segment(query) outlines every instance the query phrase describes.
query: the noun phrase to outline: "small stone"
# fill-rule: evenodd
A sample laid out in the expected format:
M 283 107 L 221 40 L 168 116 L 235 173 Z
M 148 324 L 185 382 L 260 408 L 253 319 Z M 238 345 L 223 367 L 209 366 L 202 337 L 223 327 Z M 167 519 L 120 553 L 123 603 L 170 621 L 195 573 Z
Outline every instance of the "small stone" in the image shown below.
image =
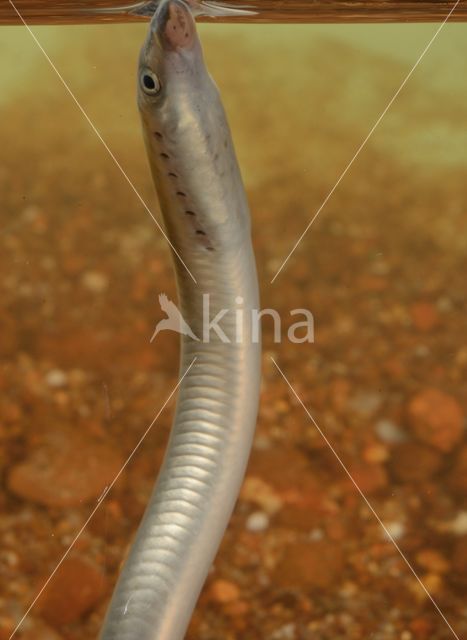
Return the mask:
M 296 447 L 289 446 L 285 445 L 261 451 L 257 450 L 253 451 L 250 459 L 248 477 L 251 475 L 264 481 L 275 491 L 279 492 L 297 482 L 297 479 L 309 470 L 310 463 L 305 453 Z M 276 472 L 280 469 L 281 473 Z
M 428 302 L 416 302 L 411 305 L 410 310 L 410 314 L 413 325 L 418 330 L 422 332 L 428 332 L 433 330 L 439 323 L 439 315 L 435 306 Z
M 349 404 L 351 409 L 357 413 L 369 417 L 378 411 L 382 403 L 382 394 L 368 391 L 362 391 L 357 394 L 351 399 Z
M 240 596 L 240 591 L 237 585 L 229 581 L 222 579 L 218 579 L 213 582 L 209 590 L 210 599 L 218 603 L 223 604 L 230 603 L 238 600 Z
M 365 461 L 373 464 L 378 463 L 384 462 L 388 458 L 389 454 L 387 447 L 379 443 L 374 443 L 367 446 L 363 451 L 363 457 Z
M 440 529 L 447 531 L 460 536 L 467 534 L 467 511 L 461 511 L 456 515 L 454 519 L 447 523 L 443 523 Z
M 382 419 L 377 422 L 375 426 L 375 430 L 379 438 L 384 442 L 390 444 L 394 444 L 406 441 L 407 440 L 407 436 L 401 428 L 392 421 L 387 419 Z
M 355 597 L 358 592 L 358 587 L 355 583 L 350 581 L 346 581 L 342 586 L 339 592 L 342 597 L 346 599 L 355 598 Z
M 436 306 L 438 310 L 442 313 L 448 313 L 452 311 L 454 306 L 452 301 L 449 297 L 445 296 L 441 296 L 436 302 Z
M 382 529 L 383 537 L 388 540 L 396 540 L 396 541 L 400 539 L 404 536 L 405 532 L 405 527 L 404 523 L 396 521 L 386 522 L 384 524 L 385 529 Z
M 68 557 L 62 564 L 39 600 L 38 607 L 43 618 L 50 624 L 54 626 L 60 626 L 77 620 L 84 614 L 90 610 L 106 595 L 108 588 L 107 579 L 102 571 L 89 562 L 77 557 Z
M 414 636 L 418 640 L 427 640 L 432 637 L 432 622 L 424 618 L 416 618 L 410 622 L 410 628 Z
M 29 223 L 34 222 L 38 218 L 44 214 L 40 207 L 34 204 L 28 204 L 22 211 L 22 217 L 25 222 Z
M 268 528 L 269 524 L 269 518 L 267 514 L 261 511 L 257 511 L 249 515 L 246 521 L 246 526 L 247 530 L 254 532 L 260 532 L 264 531 Z
M 282 558 L 277 565 L 273 577 L 276 584 L 284 588 L 301 589 L 305 588 L 322 589 L 328 588 L 338 580 L 344 565 L 342 553 L 335 544 L 326 540 L 316 541 L 291 543 L 285 547 Z
M 376 275 L 384 276 L 390 273 L 391 269 L 390 265 L 378 256 L 378 257 L 372 265 L 371 268 L 371 272 Z
M 271 440 L 268 436 L 261 434 L 258 433 L 255 437 L 253 445 L 255 449 L 263 451 L 268 450 L 271 448 Z
M 462 410 L 456 399 L 444 392 L 434 388 L 427 388 L 414 396 L 410 401 L 408 407 L 408 416 L 409 424 L 414 433 L 421 441 L 425 442 L 446 453 L 452 450 L 462 437 L 464 417 Z
M 373 464 L 367 464 L 358 462 L 350 466 L 349 472 L 354 482 L 365 495 L 370 495 L 375 493 L 386 487 L 388 482 L 387 472 L 381 465 Z M 349 480 L 345 479 L 346 483 L 350 484 L 351 488 L 355 490 L 354 484 Z
M 275 517 L 275 523 L 277 526 L 292 530 L 305 532 L 309 534 L 311 530 L 315 529 L 322 521 L 322 512 L 312 508 L 304 508 L 302 505 L 286 504 Z
M 0 562 L 10 568 L 14 568 L 18 566 L 20 561 L 18 554 L 11 550 L 3 550 L 0 554 Z
M 68 382 L 68 378 L 65 372 L 59 369 L 52 369 L 46 374 L 45 379 L 47 385 L 53 388 L 60 388 L 66 386 Z
M 423 344 L 419 344 L 417 345 L 416 345 L 413 351 L 414 356 L 418 358 L 422 359 L 426 358 L 430 356 L 431 352 L 428 346 Z
M 318 541 L 323 540 L 325 536 L 323 530 L 318 528 L 317 528 L 310 530 L 309 539 L 312 541 Z
M 268 514 L 272 515 L 281 509 L 282 505 L 282 500 L 275 490 L 267 483 L 259 477 L 251 476 L 247 476 L 243 484 L 240 495 L 240 499 L 244 501 L 249 502 L 259 507 Z
M 230 602 L 226 603 L 223 609 L 225 614 L 232 618 L 240 618 L 244 616 L 248 613 L 250 609 L 250 605 L 246 602 L 242 600 L 237 600 Z
M 445 573 L 450 569 L 449 564 L 445 558 L 437 551 L 433 549 L 425 549 L 418 552 L 416 556 L 417 563 L 426 570 L 432 573 L 439 573 L 437 574 Z
M 289 623 L 284 625 L 278 629 L 273 632 L 271 636 L 271 640 L 294 640 L 296 637 L 296 628 L 294 623 Z
M 109 284 L 109 280 L 107 276 L 101 272 L 95 271 L 88 271 L 83 274 L 81 281 L 82 285 L 87 289 L 93 293 L 103 293 L 107 289 Z
M 27 459 L 13 467 L 8 477 L 8 487 L 11 492 L 20 497 L 42 505 L 53 507 L 70 507 L 99 498 L 107 486 L 112 483 L 121 467 L 122 461 L 121 456 L 109 446 L 99 442 L 93 442 L 88 438 L 72 433 L 66 434 L 58 432 L 49 435 L 45 442 L 30 454 Z
M 411 581 L 411 590 L 420 602 L 426 600 L 431 596 L 436 596 L 441 590 L 443 586 L 443 582 L 442 577 L 437 574 L 430 573 L 421 577 L 422 585 L 416 580 Z
M 390 470 L 397 480 L 404 482 L 418 482 L 427 480 L 434 476 L 439 470 L 442 464 L 442 457 L 440 453 L 425 445 L 418 443 L 403 443 L 393 450 L 390 462 Z

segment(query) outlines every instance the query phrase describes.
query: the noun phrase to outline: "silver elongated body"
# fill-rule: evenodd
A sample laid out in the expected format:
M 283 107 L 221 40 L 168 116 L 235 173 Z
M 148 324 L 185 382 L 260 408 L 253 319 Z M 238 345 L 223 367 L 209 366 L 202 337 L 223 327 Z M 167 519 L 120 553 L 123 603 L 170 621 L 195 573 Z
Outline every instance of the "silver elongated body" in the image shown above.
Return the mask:
M 255 261 L 251 245 L 249 211 L 224 111 L 216 86 L 206 70 L 192 15 L 182 0 L 163 0 L 152 20 L 139 62 L 138 99 L 147 150 L 168 237 L 196 283 L 178 258 L 174 257 L 182 314 L 199 340 L 186 336 L 182 340 L 181 373 L 190 368 L 180 387 L 174 423 L 165 459 L 152 496 L 116 588 L 101 633 L 101 640 L 181 640 L 233 509 L 245 471 L 256 421 L 260 378 L 260 346 L 251 333 L 251 310 L 259 307 Z M 203 294 L 209 294 L 209 316 L 211 320 L 222 310 L 229 310 L 218 324 L 222 333 L 211 332 L 203 337 Z

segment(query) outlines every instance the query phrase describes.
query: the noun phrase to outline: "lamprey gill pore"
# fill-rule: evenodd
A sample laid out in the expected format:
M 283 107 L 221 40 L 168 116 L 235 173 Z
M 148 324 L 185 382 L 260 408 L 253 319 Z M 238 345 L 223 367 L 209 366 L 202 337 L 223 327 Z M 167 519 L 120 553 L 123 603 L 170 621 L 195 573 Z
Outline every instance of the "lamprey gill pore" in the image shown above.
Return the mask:
M 100 636 L 101 640 L 177 640 L 182 639 L 233 509 L 242 481 L 251 447 L 257 415 L 260 379 L 260 344 L 252 335 L 251 311 L 259 308 L 257 275 L 251 241 L 249 209 L 223 106 L 216 86 L 207 71 L 191 10 L 182 0 L 163 0 L 153 17 L 140 56 L 138 74 L 138 102 L 152 175 L 158 194 L 167 235 L 179 256 L 173 255 L 182 314 L 199 340 L 186 335 L 182 338 L 181 375 L 186 374 L 180 385 L 174 422 L 165 458 L 153 493 L 114 592 Z M 203 294 L 209 294 L 210 317 L 224 310 L 243 309 L 241 327 L 233 311 L 223 317 L 223 337 L 213 332 L 203 341 Z

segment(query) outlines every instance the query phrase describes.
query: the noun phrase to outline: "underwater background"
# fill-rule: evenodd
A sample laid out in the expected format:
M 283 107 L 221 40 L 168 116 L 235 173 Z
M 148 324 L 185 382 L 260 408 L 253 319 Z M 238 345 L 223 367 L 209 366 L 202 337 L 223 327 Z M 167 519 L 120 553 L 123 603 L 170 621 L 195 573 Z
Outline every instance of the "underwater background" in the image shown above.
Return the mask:
M 273 343 L 272 325 L 264 320 L 263 385 L 256 440 L 241 496 L 190 626 L 189 640 L 440 640 L 467 637 L 467 448 L 465 428 L 467 409 L 466 287 L 467 257 L 467 25 L 448 25 L 444 28 L 273 284 L 271 280 L 438 27 L 431 25 L 199 25 L 207 63 L 222 93 L 250 202 L 263 308 L 278 309 L 286 326 L 291 308 L 310 308 L 316 325 L 314 344 Z M 73 547 L 14 636 L 26 640 L 90 640 L 96 637 L 120 566 L 146 504 L 164 452 L 174 406 L 170 401 L 106 498 L 100 499 L 173 389 L 178 375 L 178 336 L 167 332 L 148 342 L 161 315 L 156 298 L 161 291 L 176 299 L 170 254 L 163 237 L 25 28 L 0 28 L 0 487 L 0 640 L 8 638 L 75 538 Z M 159 210 L 148 168 L 135 101 L 136 61 L 147 27 L 143 25 L 33 27 L 33 31 L 132 182 L 155 213 Z M 332 446 L 447 619 L 443 619 L 328 446 Z M 272 364 L 273 355 L 318 426 L 314 424 Z

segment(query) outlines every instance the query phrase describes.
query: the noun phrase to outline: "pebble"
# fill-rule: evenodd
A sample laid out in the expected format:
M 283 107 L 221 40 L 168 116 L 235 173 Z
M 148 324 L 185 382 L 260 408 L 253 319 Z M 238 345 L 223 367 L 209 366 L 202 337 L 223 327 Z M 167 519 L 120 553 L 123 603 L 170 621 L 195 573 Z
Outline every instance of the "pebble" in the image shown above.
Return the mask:
M 325 540 L 313 542 L 297 542 L 286 545 L 281 559 L 276 566 L 273 577 L 275 584 L 283 588 L 300 589 L 306 588 L 317 589 L 327 589 L 338 580 L 344 565 L 343 556 L 340 550 L 335 544 Z
M 339 591 L 339 593 L 343 598 L 348 599 L 355 598 L 355 597 L 358 592 L 358 585 L 353 582 L 349 581 L 345 581 Z
M 44 620 L 53 626 L 61 626 L 75 621 L 92 608 L 105 596 L 108 590 L 108 585 L 106 577 L 102 570 L 86 560 L 76 557 L 68 557 L 62 564 L 47 587 L 38 603 L 38 607 Z
M 267 514 L 272 515 L 278 512 L 282 506 L 282 500 L 278 494 L 270 485 L 260 478 L 255 476 L 247 476 L 243 484 L 240 495 L 240 499 L 244 501 L 249 502 L 261 508 Z
M 323 539 L 324 539 L 325 535 L 322 529 L 316 528 L 310 531 L 309 535 L 309 539 L 312 541 L 319 541 Z
M 437 308 L 429 302 L 414 302 L 410 308 L 410 315 L 413 325 L 418 331 L 425 332 L 431 332 L 439 323 L 439 314 Z
M 384 276 L 390 273 L 391 269 L 391 267 L 387 262 L 380 258 L 379 258 L 372 264 L 371 268 L 371 272 L 376 275 L 380 276 Z
M 388 540 L 392 539 L 396 541 L 400 539 L 404 536 L 406 530 L 405 526 L 403 522 L 395 521 L 390 522 L 384 522 L 385 529 L 382 529 L 382 533 L 384 538 Z
M 365 392 L 360 392 L 351 399 L 349 405 L 352 410 L 362 415 L 368 417 L 376 413 L 381 406 L 382 402 L 382 394 L 367 391 Z
M 467 534 L 467 511 L 461 511 L 456 515 L 454 519 L 447 523 L 445 523 L 442 529 L 450 532 L 456 535 L 462 536 Z
M 354 482 L 365 495 L 370 495 L 376 493 L 387 486 L 388 480 L 387 472 L 384 467 L 378 464 L 367 464 L 358 462 L 351 465 L 349 469 L 350 474 Z M 346 478 L 345 482 L 351 485 L 352 490 L 356 490 L 353 482 Z
M 290 488 L 290 486 L 299 482 L 302 476 L 309 468 L 309 461 L 305 453 L 296 447 L 285 444 L 281 446 L 262 451 L 256 450 L 252 452 L 249 467 L 249 474 L 263 480 L 275 490 L 280 492 L 285 487 Z
M 432 635 L 432 625 L 431 621 L 424 618 L 416 618 L 410 622 L 410 626 L 415 638 L 418 640 L 428 640 Z
M 237 600 L 224 604 L 222 608 L 222 612 L 231 619 L 231 623 L 235 629 L 241 631 L 245 628 L 246 624 L 245 617 L 249 612 L 251 607 L 247 602 L 241 600 Z
M 379 443 L 373 443 L 365 447 L 363 451 L 363 457 L 365 461 L 373 464 L 382 462 L 386 461 L 389 455 L 388 448 L 383 445 Z
M 425 589 L 422 586 L 416 579 L 411 582 L 411 590 L 419 601 L 424 601 L 428 599 L 430 593 L 430 596 L 436 596 L 442 590 L 443 584 L 443 578 L 437 574 L 429 573 L 428 574 L 420 577 Z
M 322 512 L 316 509 L 303 507 L 302 505 L 286 504 L 275 517 L 275 525 L 291 530 L 305 532 L 309 534 L 311 530 L 315 529 L 322 521 Z
M 423 359 L 429 357 L 431 353 L 431 352 L 428 346 L 424 344 L 419 344 L 417 345 L 416 345 L 413 351 L 414 356 L 417 358 Z
M 255 449 L 262 451 L 269 450 L 271 447 L 271 439 L 267 436 L 258 433 L 255 437 L 253 445 Z
M 66 434 L 57 432 L 49 435 L 45 442 L 30 453 L 29 457 L 12 468 L 8 476 L 8 487 L 11 492 L 24 499 L 40 504 L 52 507 L 70 507 L 99 498 L 106 487 L 111 484 L 121 467 L 123 458 L 109 446 L 73 433 Z
M 222 604 L 230 603 L 238 600 L 240 596 L 240 590 L 238 586 L 232 582 L 222 579 L 217 579 L 212 584 L 209 590 L 209 596 L 212 601 Z
M 29 223 L 33 222 L 40 217 L 43 216 L 43 211 L 39 206 L 32 204 L 25 206 L 21 213 L 24 221 Z
M 85 288 L 93 293 L 103 293 L 107 289 L 109 285 L 109 281 L 108 277 L 104 274 L 100 272 L 96 271 L 88 271 L 83 274 L 81 281 L 84 288 Z
M 390 420 L 386 419 L 382 419 L 377 421 L 375 425 L 375 430 L 379 438 L 384 442 L 391 444 L 396 444 L 407 440 L 407 436 L 400 426 Z
M 426 388 L 411 398 L 407 410 L 409 425 L 418 439 L 446 453 L 452 450 L 462 437 L 464 418 L 463 412 L 457 400 L 448 394 L 435 388 Z
M 45 381 L 47 385 L 53 388 L 60 388 L 66 386 L 68 382 L 68 378 L 66 373 L 59 369 L 52 369 L 47 373 L 45 377 Z
M 440 453 L 428 446 L 423 444 L 408 442 L 398 446 L 393 450 L 389 465 L 392 475 L 398 480 L 404 482 L 418 482 L 430 479 L 440 470 L 442 463 L 442 457 Z
M 247 530 L 254 532 L 260 532 L 264 531 L 268 528 L 269 524 L 269 519 L 268 515 L 264 512 L 260 511 L 256 511 L 249 515 L 246 521 L 246 526 Z
M 294 640 L 296 637 L 296 628 L 294 623 L 289 623 L 282 626 L 278 629 L 273 632 L 271 636 L 271 640 Z
M 436 306 L 438 310 L 442 313 L 448 313 L 452 311 L 454 307 L 452 300 L 449 297 L 445 296 L 441 296 L 436 302 Z
M 416 558 L 417 563 L 426 570 L 433 573 L 439 573 L 437 574 L 445 573 L 450 569 L 449 564 L 445 558 L 437 550 L 431 549 L 423 549 L 417 553 Z

